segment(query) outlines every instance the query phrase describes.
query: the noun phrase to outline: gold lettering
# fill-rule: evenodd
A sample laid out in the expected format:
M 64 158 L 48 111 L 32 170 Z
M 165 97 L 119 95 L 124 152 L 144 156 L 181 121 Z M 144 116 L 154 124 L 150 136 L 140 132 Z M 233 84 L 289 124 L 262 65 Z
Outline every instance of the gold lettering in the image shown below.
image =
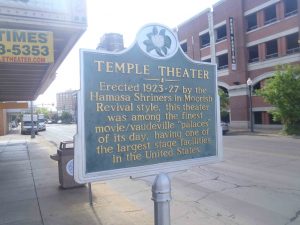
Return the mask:
M 162 158 L 173 157 L 174 153 L 173 150 L 160 150 L 158 151 L 145 151 L 145 158 L 148 159 L 153 159 Z
M 97 64 L 97 71 L 100 72 L 113 73 L 113 72 L 117 73 L 126 74 L 148 75 L 150 74 L 150 66 L 148 65 L 142 65 L 130 63 L 122 62 L 118 62 L 102 61 L 94 60 L 94 63 Z
M 129 73 L 130 74 L 135 67 L 134 68 L 134 64 L 130 63 L 127 63 L 127 73 Z
M 178 155 L 186 155 L 195 154 L 200 152 L 200 149 L 197 147 L 190 147 L 188 148 L 177 148 L 176 153 Z
M 114 72 L 113 69 L 113 62 L 106 62 L 106 72 L 112 72 L 110 73 Z
M 103 145 L 98 146 L 96 148 L 97 154 L 109 154 L 113 152 L 113 147 L 111 146 L 107 146 L 107 147 Z
M 164 76 L 164 70 L 167 68 L 163 66 L 158 66 L 158 70 L 160 71 L 160 76 Z
M 135 153 L 139 151 L 146 150 L 150 148 L 150 142 L 145 142 L 147 143 L 140 144 L 136 144 L 122 145 L 118 143 L 117 146 L 117 150 L 118 154 L 120 152 L 131 152 Z
M 193 69 L 173 67 L 163 66 L 158 66 L 157 69 L 159 70 L 160 74 L 160 76 L 173 77 L 184 78 L 203 79 L 209 79 L 209 73 L 207 70 L 199 69 Z
M 209 74 L 207 70 L 204 70 L 204 79 L 209 79 Z
M 187 69 L 184 69 L 184 72 L 182 77 L 184 77 L 189 78 L 189 74 Z
M 124 132 L 126 127 L 123 125 L 121 125 L 117 123 L 116 125 L 108 126 L 110 125 L 102 126 L 96 126 L 95 129 L 95 133 L 100 133 L 115 132 Z
M 171 67 L 167 67 L 167 76 L 173 76 L 174 78 L 175 68 Z
M 118 64 L 120 63 L 116 63 L 116 72 L 125 73 L 125 64 L 124 63 Z
M 104 63 L 104 61 L 98 61 L 96 60 L 93 62 L 97 64 L 97 71 L 100 72 L 102 71 L 102 66 Z
M 161 120 L 160 114 L 151 114 L 147 113 L 149 114 L 145 114 L 135 115 L 135 114 L 131 116 L 131 120 L 134 121 L 153 121 L 160 122 Z
M 181 77 L 181 68 L 176 68 L 176 77 Z
M 148 74 L 149 76 L 150 72 L 150 66 L 148 65 L 144 65 L 143 69 L 144 67 L 144 74 Z
M 139 84 L 108 84 L 105 82 L 100 82 L 99 85 L 99 90 L 102 91 L 114 91 L 125 92 L 130 91 L 139 92 L 140 88 Z
M 103 103 L 96 103 L 96 110 L 97 112 L 101 112 L 114 111 L 114 112 L 121 111 L 130 112 L 134 111 L 133 107 L 133 103 L 125 104 L 121 104 L 117 103 L 109 105 L 107 105 Z

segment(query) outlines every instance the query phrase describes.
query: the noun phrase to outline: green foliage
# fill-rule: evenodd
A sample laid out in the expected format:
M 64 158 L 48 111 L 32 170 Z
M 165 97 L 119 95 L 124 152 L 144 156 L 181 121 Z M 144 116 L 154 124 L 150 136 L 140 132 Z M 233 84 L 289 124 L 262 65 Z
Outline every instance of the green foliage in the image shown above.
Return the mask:
M 57 113 L 55 113 L 51 115 L 50 119 L 55 123 L 59 120 L 59 117 Z
M 71 123 L 72 121 L 72 115 L 68 112 L 64 111 L 63 113 L 62 111 L 61 119 L 63 123 Z
M 226 118 L 230 117 L 229 116 L 228 107 L 229 109 L 229 98 L 228 94 L 224 92 L 221 88 L 218 88 L 218 93 L 220 97 L 220 108 L 221 116 L 221 120 L 227 120 Z
M 267 80 L 265 86 L 261 90 L 257 91 L 257 94 L 261 95 L 264 99 L 266 101 L 273 105 L 276 109 L 271 112 L 276 120 L 280 120 L 284 125 L 284 129 L 287 134 L 300 134 L 300 66 L 298 65 L 294 66 L 290 65 L 286 65 L 277 68 L 274 77 Z
M 45 118 L 49 118 L 49 110 L 47 108 L 43 107 L 40 107 L 36 109 L 36 114 L 44 114 L 45 116 Z

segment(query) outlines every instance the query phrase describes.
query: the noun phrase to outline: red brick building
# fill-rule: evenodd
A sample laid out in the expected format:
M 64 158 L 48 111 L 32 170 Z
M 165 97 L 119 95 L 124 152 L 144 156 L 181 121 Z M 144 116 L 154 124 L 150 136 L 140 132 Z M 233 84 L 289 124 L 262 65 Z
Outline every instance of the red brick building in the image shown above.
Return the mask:
M 252 90 L 261 88 L 265 80 L 273 75 L 276 66 L 283 64 L 300 64 L 300 50 L 299 46 L 300 38 L 299 34 L 300 16 L 300 0 L 221 0 L 211 8 L 201 12 L 192 18 L 178 26 L 178 37 L 182 48 L 192 59 L 208 62 L 215 62 L 218 67 L 218 86 L 228 93 L 230 102 L 229 115 L 230 124 L 232 127 L 245 128 L 249 127 L 250 121 L 250 106 L 249 89 L 247 85 L 248 78 L 252 79 Z M 255 128 L 265 127 L 276 127 L 271 117 L 267 112 L 272 106 L 264 102 L 261 97 L 255 96 L 253 91 L 252 100 L 252 114 Z

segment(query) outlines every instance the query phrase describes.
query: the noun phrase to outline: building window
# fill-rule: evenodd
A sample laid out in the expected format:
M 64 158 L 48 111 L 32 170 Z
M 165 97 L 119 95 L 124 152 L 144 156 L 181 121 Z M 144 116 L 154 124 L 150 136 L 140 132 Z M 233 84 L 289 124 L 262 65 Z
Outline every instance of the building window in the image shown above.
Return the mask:
M 259 61 L 258 46 L 259 45 L 255 45 L 255 46 L 248 47 L 248 62 L 250 63 L 257 62 Z
M 255 13 L 252 14 L 247 16 L 246 19 L 247 27 L 247 31 L 253 30 L 257 28 L 257 14 Z
M 253 95 L 256 95 L 256 91 L 261 89 L 261 82 L 257 82 L 257 83 L 253 85 L 252 91 Z
M 266 49 L 266 59 L 269 59 L 278 57 L 278 50 L 277 39 L 273 40 L 272 40 L 265 43 Z
M 204 33 L 206 34 L 201 35 L 199 39 L 200 39 L 200 44 L 201 48 L 202 48 L 206 47 L 210 45 L 210 38 L 209 33 Z
M 210 63 L 211 62 L 211 58 L 207 58 L 209 59 L 202 60 L 202 62 L 205 62 Z
M 297 0 L 284 0 L 285 13 L 285 17 L 287 17 L 297 14 L 298 10 Z
M 287 54 L 292 54 L 298 52 L 300 52 L 300 49 L 298 41 L 299 33 L 296 33 L 286 36 L 286 42 L 287 50 Z
M 217 56 L 217 58 L 218 70 L 227 69 L 228 67 L 228 55 L 227 53 L 219 56 Z
M 272 5 L 264 9 L 264 16 L 265 20 L 264 24 L 266 25 L 274 22 L 277 20 L 276 11 L 276 5 Z
M 254 117 L 254 124 L 262 124 L 262 113 L 264 112 L 259 111 L 257 112 L 255 112 L 253 113 Z
M 216 29 L 216 42 L 219 42 L 226 39 L 227 37 L 226 24 Z
M 187 53 L 187 43 L 185 42 L 186 43 L 182 43 L 181 46 L 182 50 L 186 53 Z

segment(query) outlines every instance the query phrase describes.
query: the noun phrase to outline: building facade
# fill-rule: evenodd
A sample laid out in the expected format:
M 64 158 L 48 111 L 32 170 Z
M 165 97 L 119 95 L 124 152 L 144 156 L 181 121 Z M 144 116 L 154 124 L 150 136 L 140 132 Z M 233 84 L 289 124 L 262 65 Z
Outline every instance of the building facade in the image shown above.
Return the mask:
M 267 112 L 273 108 L 270 104 L 263 101 L 261 97 L 255 95 L 255 90 L 260 88 L 264 85 L 265 80 L 273 76 L 276 66 L 284 64 L 300 64 L 300 50 L 299 46 L 300 40 L 299 34 L 300 18 L 300 0 L 221 0 L 210 9 L 201 12 L 192 18 L 178 26 L 178 37 L 182 48 L 188 56 L 195 60 L 216 63 L 218 70 L 218 86 L 224 90 L 229 96 L 229 118 L 231 127 L 242 128 L 248 128 L 250 124 L 251 113 L 255 128 L 269 128 L 281 126 L 274 123 L 270 114 Z M 247 85 L 247 81 L 250 77 L 252 81 L 251 90 Z M 252 98 L 252 110 L 250 110 L 250 95 Z M 252 95 L 249 94 L 252 89 Z
M 73 118 L 75 117 L 76 107 L 76 99 L 77 91 L 73 90 L 69 90 L 64 92 L 58 93 L 57 92 L 56 97 L 57 109 L 58 113 L 67 112 L 69 112 L 73 117 Z
M 30 1 L 20 0 L 0 0 L 0 103 L 0 136 L 8 133 L 11 115 L 21 109 L 27 109 L 27 101 L 33 101 L 48 88 L 55 78 L 57 69 L 71 50 L 77 41 L 85 31 L 87 27 L 86 0 L 65 0 L 61 1 L 39 0 Z
M 124 49 L 123 35 L 122 35 L 118 33 L 106 33 L 100 38 L 100 42 L 97 47 L 96 49 L 102 51 L 108 51 L 115 52 L 120 51 Z

